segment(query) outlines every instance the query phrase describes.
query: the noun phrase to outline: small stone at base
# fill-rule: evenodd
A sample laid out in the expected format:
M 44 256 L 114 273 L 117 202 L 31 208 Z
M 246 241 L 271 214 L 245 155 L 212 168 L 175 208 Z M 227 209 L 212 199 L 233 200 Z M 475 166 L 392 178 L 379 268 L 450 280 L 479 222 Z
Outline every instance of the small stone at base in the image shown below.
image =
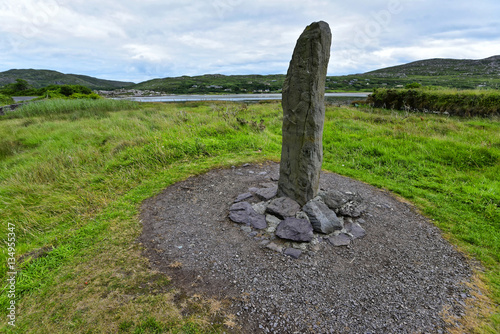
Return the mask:
M 255 195 L 260 199 L 264 201 L 270 200 L 272 198 L 276 196 L 278 187 L 276 186 L 274 186 L 270 188 L 261 188 L 256 191 L 255 190 Z
M 268 244 L 267 243 L 266 248 L 267 248 L 280 253 L 283 251 L 283 247 L 276 245 L 276 244 L 272 242 Z
M 265 239 L 261 241 L 260 244 L 261 246 L 265 246 L 269 244 L 270 242 L 269 240 Z
M 244 225 L 246 226 L 242 226 L 241 229 L 243 232 L 250 233 L 252 232 L 252 230 L 250 226 Z
M 353 239 L 363 238 L 366 234 L 366 231 L 357 223 L 349 223 L 351 224 L 347 224 L 345 228 L 347 232 L 351 234 L 353 237 Z
M 237 203 L 243 201 L 252 197 L 253 197 L 252 193 L 248 192 L 246 193 L 240 194 L 234 201 L 234 203 Z
M 347 234 L 343 233 L 339 234 L 339 235 L 328 238 L 328 240 L 332 245 L 337 247 L 340 246 L 347 246 L 351 243 L 351 239 Z
M 302 251 L 298 249 L 294 248 L 287 248 L 284 252 L 284 254 L 289 256 L 295 259 L 298 259 L 302 253 Z

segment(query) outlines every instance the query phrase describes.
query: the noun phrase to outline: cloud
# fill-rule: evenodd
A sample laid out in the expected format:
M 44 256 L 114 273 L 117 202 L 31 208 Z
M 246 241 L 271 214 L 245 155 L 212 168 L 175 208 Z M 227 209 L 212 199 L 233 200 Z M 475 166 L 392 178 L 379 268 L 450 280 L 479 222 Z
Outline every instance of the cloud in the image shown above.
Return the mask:
M 12 68 L 47 68 L 69 73 L 80 73 L 110 79 L 139 81 L 160 77 L 211 73 L 234 74 L 250 74 L 285 73 L 296 41 L 305 26 L 314 21 L 323 20 L 330 23 L 333 36 L 329 75 L 358 73 L 426 58 L 483 58 L 497 54 L 500 30 L 496 15 L 500 10 L 499 1 L 485 0 L 475 4 L 462 0 L 437 2 L 428 0 L 353 0 L 346 2 L 319 0 L 300 1 L 296 0 L 196 0 L 176 1 L 144 0 L 140 1 L 82 0 L 4 0 L 0 5 L 0 46 L 4 51 L 0 56 L 2 71 Z

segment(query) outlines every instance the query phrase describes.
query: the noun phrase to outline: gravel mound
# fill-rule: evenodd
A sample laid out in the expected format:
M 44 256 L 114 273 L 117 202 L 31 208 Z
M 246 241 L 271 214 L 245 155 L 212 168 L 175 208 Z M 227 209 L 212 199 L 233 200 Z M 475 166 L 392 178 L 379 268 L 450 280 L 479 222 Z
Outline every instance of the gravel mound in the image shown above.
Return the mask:
M 465 258 L 441 237 L 440 230 L 414 211 L 411 205 L 398 201 L 388 193 L 354 180 L 331 173 L 321 173 L 320 188 L 326 191 L 334 190 L 359 194 L 365 200 L 366 208 L 360 218 L 367 235 L 351 242 L 348 246 L 336 247 L 326 240 L 322 240 L 312 249 L 304 250 L 298 259 L 279 251 L 291 245 L 278 239 L 272 241 L 280 249 L 270 249 L 255 229 L 232 222 L 228 219 L 229 209 L 239 195 L 246 193 L 248 189 L 277 180 L 279 166 L 276 162 L 228 169 L 217 169 L 172 185 L 155 197 L 144 201 L 141 210 L 143 232 L 139 240 L 145 247 L 145 254 L 151 261 L 153 267 L 170 275 L 176 287 L 186 293 L 202 293 L 209 296 L 232 301 L 231 312 L 237 316 L 238 332 L 249 333 L 444 333 L 449 325 L 441 318 L 445 309 L 452 316 L 463 316 L 462 304 L 467 296 L 467 288 L 462 284 L 470 279 L 472 271 Z M 176 262 L 182 263 L 182 267 L 169 265 Z

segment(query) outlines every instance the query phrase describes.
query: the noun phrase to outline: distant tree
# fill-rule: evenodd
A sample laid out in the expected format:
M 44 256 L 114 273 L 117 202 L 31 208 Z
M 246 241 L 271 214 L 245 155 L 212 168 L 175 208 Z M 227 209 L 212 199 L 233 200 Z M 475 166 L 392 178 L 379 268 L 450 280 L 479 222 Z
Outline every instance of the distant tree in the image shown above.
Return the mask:
M 26 80 L 22 79 L 16 79 L 16 82 L 8 84 L 4 86 L 0 89 L 0 93 L 6 94 L 11 96 L 19 94 L 28 90 L 32 87 L 30 85 Z
M 31 88 L 30 84 L 25 80 L 23 79 L 16 79 L 16 83 L 13 84 L 13 88 L 17 91 L 23 91 L 27 90 Z
M 417 89 L 422 87 L 423 86 L 419 83 L 415 82 L 414 83 L 410 83 L 405 85 L 405 88 L 408 89 Z
M 77 92 L 83 94 L 92 94 L 92 90 L 89 88 L 85 86 L 79 85 L 74 85 L 76 86 L 72 86 L 75 88 L 75 92 Z M 79 88 L 76 88 L 77 86 Z
M 75 92 L 72 86 L 66 85 L 62 85 L 59 90 L 60 93 L 66 96 L 70 96 L 71 95 Z

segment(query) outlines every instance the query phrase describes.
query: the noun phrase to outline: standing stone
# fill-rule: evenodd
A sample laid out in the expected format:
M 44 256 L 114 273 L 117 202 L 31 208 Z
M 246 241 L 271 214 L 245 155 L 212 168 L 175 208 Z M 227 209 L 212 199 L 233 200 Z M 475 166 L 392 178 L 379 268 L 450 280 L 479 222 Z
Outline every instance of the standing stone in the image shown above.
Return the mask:
M 297 41 L 282 90 L 283 119 L 282 134 L 282 148 L 280 168 L 280 177 L 278 183 L 278 196 L 283 197 L 290 197 L 302 206 L 317 195 L 323 154 L 322 149 L 322 138 L 325 113 L 324 96 L 326 76 L 330 53 L 331 39 L 331 32 L 329 26 L 326 22 L 321 21 L 313 23 L 306 28 Z

